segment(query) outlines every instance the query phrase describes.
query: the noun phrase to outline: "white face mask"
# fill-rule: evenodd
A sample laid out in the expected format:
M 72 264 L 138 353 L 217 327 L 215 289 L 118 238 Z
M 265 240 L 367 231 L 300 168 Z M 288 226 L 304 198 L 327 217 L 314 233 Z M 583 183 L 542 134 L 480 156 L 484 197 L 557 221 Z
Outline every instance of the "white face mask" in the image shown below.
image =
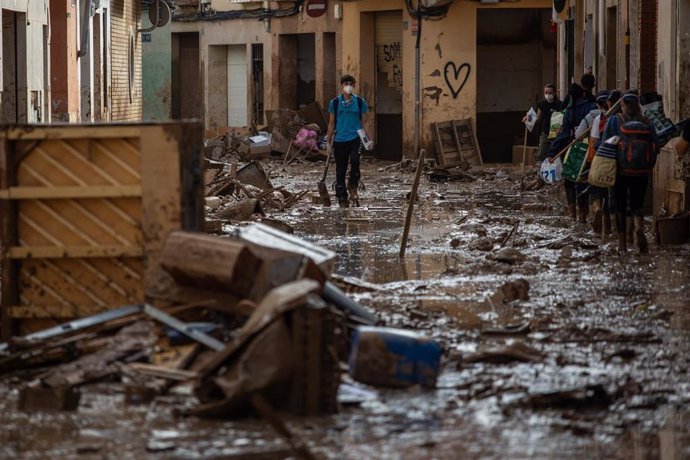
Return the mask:
M 344 93 L 349 95 L 352 94 L 353 90 L 353 86 L 349 85 L 347 85 L 343 87 L 343 89 Z
M 550 103 L 554 101 L 554 95 L 552 94 L 548 94 L 546 95 L 545 96 L 546 100 Z

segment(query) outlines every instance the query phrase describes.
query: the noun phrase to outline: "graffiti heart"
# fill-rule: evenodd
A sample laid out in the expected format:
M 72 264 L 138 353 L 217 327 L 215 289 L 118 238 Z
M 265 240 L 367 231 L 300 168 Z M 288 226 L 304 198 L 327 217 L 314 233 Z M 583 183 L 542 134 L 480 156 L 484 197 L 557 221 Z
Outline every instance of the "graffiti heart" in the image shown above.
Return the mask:
M 450 61 L 445 64 L 444 71 L 444 77 L 454 99 L 456 99 L 465 85 L 469 77 L 471 71 L 471 67 L 469 63 L 464 63 L 459 66 L 457 66 L 454 62 Z

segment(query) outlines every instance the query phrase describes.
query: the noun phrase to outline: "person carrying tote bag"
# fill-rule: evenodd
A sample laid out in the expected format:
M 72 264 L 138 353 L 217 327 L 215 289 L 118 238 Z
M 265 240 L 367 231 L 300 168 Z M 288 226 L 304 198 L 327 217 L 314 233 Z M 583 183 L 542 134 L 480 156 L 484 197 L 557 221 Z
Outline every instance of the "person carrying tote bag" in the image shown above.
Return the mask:
M 595 187 L 607 188 L 615 186 L 617 171 L 617 145 L 619 141 L 619 136 L 614 136 L 601 143 L 596 153 L 591 165 L 588 177 L 588 182 Z

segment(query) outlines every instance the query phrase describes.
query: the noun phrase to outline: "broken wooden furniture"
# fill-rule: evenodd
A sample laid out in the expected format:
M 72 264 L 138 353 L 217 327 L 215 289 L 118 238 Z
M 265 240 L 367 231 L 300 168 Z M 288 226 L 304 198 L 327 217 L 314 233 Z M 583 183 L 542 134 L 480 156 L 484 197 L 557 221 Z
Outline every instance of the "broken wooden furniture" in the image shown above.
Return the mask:
M 11 127 L 0 132 L 0 242 L 3 249 L 1 310 L 2 336 L 6 341 L 14 333 L 24 334 L 54 324 L 54 320 L 83 317 L 122 305 L 144 303 L 148 285 L 160 269 L 157 264 L 158 253 L 169 233 L 175 229 L 203 230 L 202 130 L 198 123 L 166 123 L 168 124 L 71 125 Z
M 260 393 L 275 407 L 298 415 L 317 415 L 337 412 L 337 395 L 340 378 L 339 360 L 344 357 L 345 329 L 341 316 L 319 298 L 321 286 L 313 280 L 299 280 L 279 287 L 271 291 L 225 349 L 206 362 L 199 372 L 200 378 L 196 383 L 195 393 L 202 404 L 190 412 L 194 415 L 215 418 L 242 414 L 252 394 Z
M 432 123 L 432 127 L 436 150 L 438 163 L 440 166 L 445 167 L 460 165 L 467 163 L 471 165 L 482 165 L 483 162 L 472 119 L 466 119 Z

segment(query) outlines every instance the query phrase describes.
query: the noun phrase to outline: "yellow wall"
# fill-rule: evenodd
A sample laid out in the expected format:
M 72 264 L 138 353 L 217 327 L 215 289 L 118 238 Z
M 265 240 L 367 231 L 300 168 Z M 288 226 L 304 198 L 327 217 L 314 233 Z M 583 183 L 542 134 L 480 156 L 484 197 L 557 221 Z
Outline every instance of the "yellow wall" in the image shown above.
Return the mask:
M 468 118 L 476 119 L 476 28 L 478 8 L 494 8 L 474 2 L 456 0 L 452 5 L 446 18 L 439 20 L 425 20 L 422 26 L 421 57 L 421 83 L 422 93 L 421 146 L 433 153 L 430 124 L 434 122 Z M 403 23 L 408 22 L 407 30 L 403 30 L 402 52 L 403 56 L 403 148 L 405 157 L 417 157 L 412 151 L 414 139 L 414 58 L 416 37 L 412 35 L 411 19 L 401 0 L 364 0 L 359 2 L 345 2 L 343 13 L 342 66 L 344 71 L 360 77 L 360 13 L 379 11 L 403 10 Z M 496 8 L 551 8 L 551 2 L 547 0 L 523 0 L 516 3 L 499 3 Z M 373 82 L 366 82 L 359 78 L 359 90 L 362 96 L 373 102 Z M 373 116 L 369 116 L 366 123 L 368 132 L 373 133 Z M 453 89 L 449 88 L 444 77 L 446 65 Z M 440 91 L 437 99 L 431 97 Z M 458 69 L 458 79 L 453 78 Z M 371 49 L 375 48 L 371 40 Z M 469 73 L 465 82 L 465 75 Z

